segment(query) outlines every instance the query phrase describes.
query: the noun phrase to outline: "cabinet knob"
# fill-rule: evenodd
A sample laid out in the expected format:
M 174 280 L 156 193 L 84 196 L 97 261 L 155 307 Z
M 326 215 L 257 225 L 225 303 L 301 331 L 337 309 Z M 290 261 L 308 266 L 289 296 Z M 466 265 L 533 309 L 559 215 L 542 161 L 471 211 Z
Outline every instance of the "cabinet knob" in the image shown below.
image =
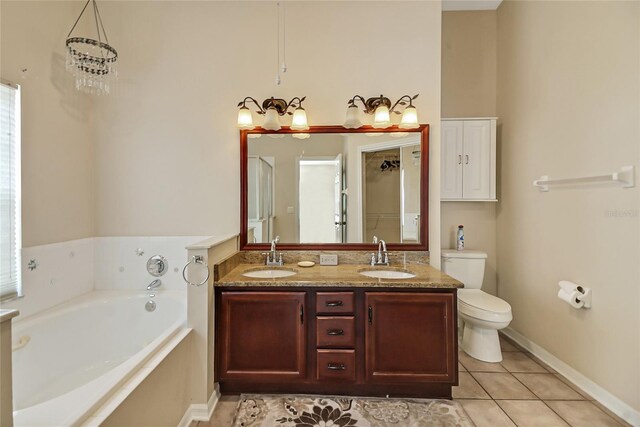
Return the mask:
M 336 307 L 343 306 L 343 302 L 340 300 L 336 300 L 338 301 L 327 301 L 326 304 L 327 307 Z
M 340 363 L 328 363 L 327 365 L 327 369 L 332 370 L 346 370 L 346 366 L 344 364 Z
M 467 166 L 469 163 L 469 155 L 465 155 L 466 161 Z
M 327 335 L 334 336 L 339 336 L 344 335 L 344 330 L 340 329 L 328 329 L 327 331 Z
M 458 164 L 461 165 L 462 163 L 462 155 L 460 155 L 462 154 L 458 155 Z

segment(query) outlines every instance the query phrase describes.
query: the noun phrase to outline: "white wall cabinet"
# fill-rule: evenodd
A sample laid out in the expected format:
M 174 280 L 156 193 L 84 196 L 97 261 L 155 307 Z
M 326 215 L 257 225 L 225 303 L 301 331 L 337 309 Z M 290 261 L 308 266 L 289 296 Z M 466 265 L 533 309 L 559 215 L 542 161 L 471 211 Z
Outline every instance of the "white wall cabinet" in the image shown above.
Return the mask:
M 441 123 L 442 142 L 441 147 L 441 201 L 496 201 L 496 118 L 462 118 L 460 119 L 443 119 Z

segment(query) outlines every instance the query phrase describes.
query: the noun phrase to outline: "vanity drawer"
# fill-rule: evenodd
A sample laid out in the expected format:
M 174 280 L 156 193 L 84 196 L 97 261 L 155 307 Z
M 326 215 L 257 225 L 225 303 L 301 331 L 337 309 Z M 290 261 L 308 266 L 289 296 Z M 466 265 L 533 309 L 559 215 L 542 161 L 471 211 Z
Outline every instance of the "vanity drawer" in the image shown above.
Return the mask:
M 352 315 L 347 317 L 317 317 L 316 330 L 316 337 L 317 347 L 332 348 L 351 348 L 355 347 L 355 319 Z
M 317 379 L 322 380 L 355 381 L 356 377 L 355 360 L 355 350 L 317 350 Z
M 327 314 L 352 314 L 354 311 L 354 292 L 318 292 L 316 300 L 316 311 L 318 315 Z

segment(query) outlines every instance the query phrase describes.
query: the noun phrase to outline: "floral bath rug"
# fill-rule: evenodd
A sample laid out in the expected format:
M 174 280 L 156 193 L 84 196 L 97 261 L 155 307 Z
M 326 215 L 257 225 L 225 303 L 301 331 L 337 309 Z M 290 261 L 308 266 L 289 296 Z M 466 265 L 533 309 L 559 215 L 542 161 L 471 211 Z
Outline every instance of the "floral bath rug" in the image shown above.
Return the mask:
M 254 395 L 242 394 L 236 412 L 233 427 L 385 427 L 389 426 L 416 427 L 474 427 L 473 423 L 457 402 L 446 400 L 406 399 L 339 397 L 291 395 Z

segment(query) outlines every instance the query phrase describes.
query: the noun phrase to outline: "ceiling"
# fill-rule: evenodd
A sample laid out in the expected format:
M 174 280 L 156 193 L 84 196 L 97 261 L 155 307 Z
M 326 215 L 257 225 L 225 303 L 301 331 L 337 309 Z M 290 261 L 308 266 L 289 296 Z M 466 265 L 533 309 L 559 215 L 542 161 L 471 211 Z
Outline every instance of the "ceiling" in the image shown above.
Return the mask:
M 484 10 L 496 10 L 502 1 L 503 0 L 443 0 L 442 5 L 442 11 L 461 11 Z

